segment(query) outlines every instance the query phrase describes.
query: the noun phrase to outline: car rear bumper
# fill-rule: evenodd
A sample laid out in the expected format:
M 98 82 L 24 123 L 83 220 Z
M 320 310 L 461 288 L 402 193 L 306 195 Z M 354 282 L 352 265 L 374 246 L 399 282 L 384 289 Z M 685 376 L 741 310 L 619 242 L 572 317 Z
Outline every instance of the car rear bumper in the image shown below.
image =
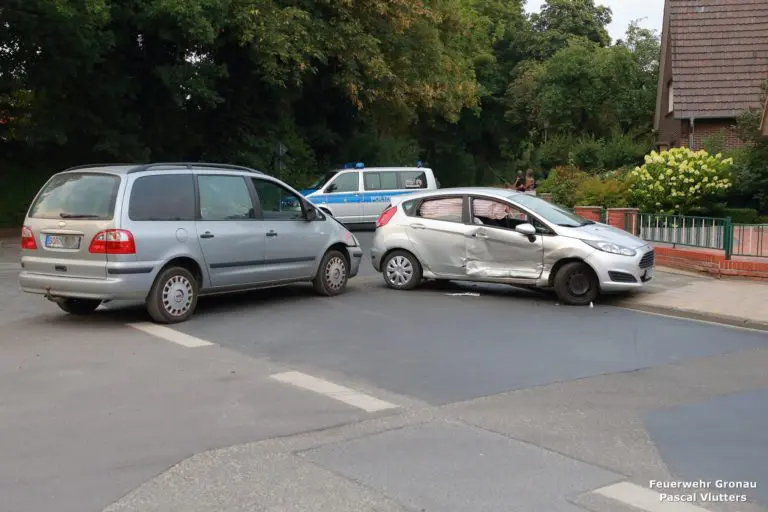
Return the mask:
M 350 259 L 350 272 L 349 277 L 355 277 L 359 272 L 360 267 L 363 255 L 363 250 L 359 247 L 348 247 L 348 251 Z
M 19 276 L 19 281 L 21 288 L 24 292 L 45 295 L 51 298 L 62 297 L 96 299 L 105 300 L 144 300 L 149 292 L 153 283 L 154 273 L 132 274 L 118 274 L 103 278 L 93 278 L 62 276 L 38 273 L 22 270 Z
M 649 283 L 655 276 L 655 261 L 649 266 L 640 267 L 640 262 L 643 256 L 650 251 L 652 251 L 652 247 L 644 247 L 638 250 L 637 256 L 630 257 L 597 251 L 593 252 L 586 260 L 595 271 L 600 282 L 601 291 L 608 293 L 628 291 L 640 289 Z

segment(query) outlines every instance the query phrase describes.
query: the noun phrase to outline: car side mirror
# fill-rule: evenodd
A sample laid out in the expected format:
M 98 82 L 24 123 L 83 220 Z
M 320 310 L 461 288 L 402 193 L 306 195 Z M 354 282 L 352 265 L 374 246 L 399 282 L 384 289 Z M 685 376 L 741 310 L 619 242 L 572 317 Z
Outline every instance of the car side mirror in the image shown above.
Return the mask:
M 527 236 L 532 236 L 536 234 L 536 228 L 532 224 L 528 223 L 523 223 L 515 227 L 515 230 L 520 233 Z
M 306 220 L 309 222 L 315 221 L 319 219 L 319 215 L 317 210 L 313 207 L 309 207 L 307 210 L 306 216 Z

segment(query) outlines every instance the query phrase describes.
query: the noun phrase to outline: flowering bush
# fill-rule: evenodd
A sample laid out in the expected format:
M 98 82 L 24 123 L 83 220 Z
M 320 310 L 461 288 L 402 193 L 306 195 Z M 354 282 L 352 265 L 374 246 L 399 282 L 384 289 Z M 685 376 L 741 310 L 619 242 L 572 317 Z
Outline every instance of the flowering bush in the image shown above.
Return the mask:
M 704 201 L 722 194 L 731 188 L 730 169 L 733 162 L 731 158 L 724 159 L 721 153 L 713 156 L 702 150 L 696 152 L 687 148 L 675 148 L 659 153 L 654 151 L 645 157 L 645 164 L 631 172 L 630 198 L 633 204 L 645 212 L 668 213 L 684 213 L 693 208 L 701 207 Z

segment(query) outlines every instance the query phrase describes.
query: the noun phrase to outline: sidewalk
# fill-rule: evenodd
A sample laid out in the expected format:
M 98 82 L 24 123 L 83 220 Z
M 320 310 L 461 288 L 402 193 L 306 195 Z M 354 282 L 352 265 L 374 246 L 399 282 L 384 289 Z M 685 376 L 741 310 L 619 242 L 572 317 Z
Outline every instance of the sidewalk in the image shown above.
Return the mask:
M 617 300 L 615 305 L 645 311 L 666 314 L 764 330 L 768 330 L 768 283 L 742 280 L 724 280 L 664 267 L 657 267 L 657 276 L 646 290 Z

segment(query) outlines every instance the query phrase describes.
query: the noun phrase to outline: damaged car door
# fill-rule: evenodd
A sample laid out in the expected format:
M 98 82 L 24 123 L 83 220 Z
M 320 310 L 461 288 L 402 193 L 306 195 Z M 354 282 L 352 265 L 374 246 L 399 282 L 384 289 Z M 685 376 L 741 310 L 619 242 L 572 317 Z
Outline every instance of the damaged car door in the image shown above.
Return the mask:
M 407 235 L 419 255 L 426 269 L 441 277 L 461 278 L 464 274 L 464 268 L 465 239 L 467 232 L 473 227 L 464 223 L 464 199 L 461 195 L 426 199 L 418 207 L 407 227 Z
M 525 283 L 537 280 L 543 272 L 543 240 L 533 226 L 534 220 L 525 212 L 507 203 L 492 199 L 473 197 L 470 204 L 470 217 L 472 221 L 472 227 L 467 233 L 465 244 L 466 253 L 465 270 L 467 277 L 476 280 L 508 280 Z

